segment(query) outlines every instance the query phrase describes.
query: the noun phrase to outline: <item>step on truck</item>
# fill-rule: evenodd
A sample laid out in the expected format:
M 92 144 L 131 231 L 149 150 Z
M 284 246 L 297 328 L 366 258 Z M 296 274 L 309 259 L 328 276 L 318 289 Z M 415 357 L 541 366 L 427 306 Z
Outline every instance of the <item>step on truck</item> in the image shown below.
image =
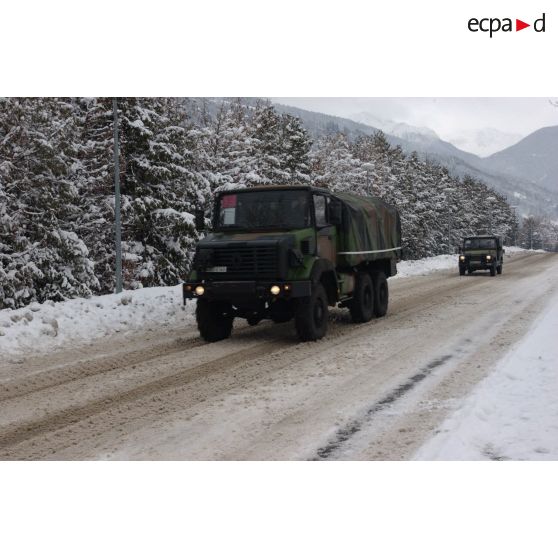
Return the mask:
M 458 248 L 460 252 L 458 266 L 460 275 L 471 274 L 478 270 L 489 270 L 491 276 L 502 273 L 504 256 L 505 251 L 501 237 L 492 235 L 483 235 L 481 236 L 468 237 L 463 240 L 462 245 Z
M 347 307 L 354 322 L 366 322 L 387 313 L 389 296 L 387 279 L 397 273 L 396 265 L 401 256 L 401 224 L 397 210 L 379 199 L 346 193 L 332 193 L 327 190 L 306 186 L 269 186 L 222 191 L 216 195 L 211 231 L 197 245 L 191 271 L 183 286 L 184 303 L 189 299 L 197 299 L 196 320 L 201 337 L 210 343 L 230 337 L 234 318 L 243 318 L 252 326 L 266 318 L 278 323 L 294 320 L 296 331 L 301 341 L 314 341 L 323 337 L 327 332 L 329 307 Z

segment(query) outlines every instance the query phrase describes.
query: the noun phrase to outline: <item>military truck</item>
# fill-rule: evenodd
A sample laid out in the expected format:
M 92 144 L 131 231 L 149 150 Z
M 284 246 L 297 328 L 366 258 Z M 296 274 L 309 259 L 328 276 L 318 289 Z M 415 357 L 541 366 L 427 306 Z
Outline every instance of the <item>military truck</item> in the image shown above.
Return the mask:
M 466 271 L 469 275 L 478 270 L 489 270 L 492 277 L 503 272 L 503 266 L 504 250 L 501 237 L 492 235 L 483 235 L 481 236 L 467 237 L 463 241 L 460 251 L 458 266 L 460 275 L 464 275 Z
M 188 299 L 197 299 L 196 318 L 201 337 L 210 343 L 230 337 L 234 318 L 242 318 L 254 326 L 265 318 L 280 323 L 294 319 L 296 330 L 301 341 L 314 341 L 323 337 L 327 331 L 329 307 L 338 306 L 348 308 L 353 321 L 362 322 L 387 314 L 389 296 L 387 279 L 397 273 L 396 264 L 401 255 L 401 228 L 399 215 L 396 209 L 376 198 L 366 198 L 347 193 L 332 193 L 326 190 L 307 186 L 269 186 L 224 191 L 216 195 L 211 232 L 197 244 L 191 272 L 183 286 L 184 303 Z

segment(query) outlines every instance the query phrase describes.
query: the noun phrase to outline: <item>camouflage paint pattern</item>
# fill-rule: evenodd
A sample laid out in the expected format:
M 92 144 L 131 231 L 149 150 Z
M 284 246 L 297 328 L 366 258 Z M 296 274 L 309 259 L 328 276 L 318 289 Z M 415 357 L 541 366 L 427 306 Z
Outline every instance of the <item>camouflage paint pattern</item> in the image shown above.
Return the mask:
M 338 265 L 345 267 L 354 267 L 366 261 L 373 261 L 379 259 L 394 258 L 399 259 L 401 254 L 401 227 L 399 215 L 396 209 L 377 198 L 369 197 L 363 197 L 346 193 L 335 194 L 343 203 L 343 224 L 339 238 Z
M 401 259 L 401 227 L 399 215 L 396 209 L 377 198 L 359 196 L 347 193 L 333 193 L 304 188 L 313 193 L 326 193 L 342 202 L 343 224 L 337 227 L 336 241 L 337 261 L 332 262 L 338 270 L 341 292 L 351 292 L 353 288 L 352 279 L 341 270 L 355 267 L 364 262 L 382 259 Z M 294 247 L 300 250 L 302 241 L 309 241 L 310 253 L 304 256 L 302 266 L 289 268 L 287 280 L 304 280 L 310 278 L 313 266 L 318 257 L 314 254 L 317 246 L 317 229 L 309 228 L 284 231 L 228 232 L 219 231 L 210 233 L 200 241 L 200 246 L 210 248 L 212 241 L 218 242 L 251 241 L 290 236 L 294 238 Z M 198 278 L 196 271 L 192 270 L 189 275 L 189 280 L 195 282 Z

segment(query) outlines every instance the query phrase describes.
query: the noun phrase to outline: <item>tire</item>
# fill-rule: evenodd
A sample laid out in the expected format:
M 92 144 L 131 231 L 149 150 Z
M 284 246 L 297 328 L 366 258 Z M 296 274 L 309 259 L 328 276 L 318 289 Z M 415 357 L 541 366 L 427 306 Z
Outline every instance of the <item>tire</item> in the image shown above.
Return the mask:
M 384 272 L 378 272 L 373 276 L 374 294 L 374 313 L 376 317 L 382 317 L 386 315 L 388 309 L 389 299 L 389 290 L 386 276 Z
M 355 290 L 353 294 L 353 299 L 349 307 L 352 320 L 356 323 L 364 323 L 370 321 L 374 315 L 374 286 L 371 276 L 367 273 L 358 273 L 356 280 Z
M 503 264 L 499 264 L 501 265 L 497 266 L 497 270 L 496 268 L 497 274 L 501 275 L 503 270 Z
M 208 342 L 216 342 L 230 337 L 234 318 L 230 314 L 231 307 L 227 303 L 221 302 L 198 299 L 196 310 L 196 318 L 199 332 L 201 337 Z
M 463 267 L 459 267 L 459 274 L 460 276 L 464 276 L 465 274 L 465 268 Z
M 272 321 L 277 324 L 285 323 L 289 321 L 293 318 L 293 314 L 292 307 L 284 300 L 281 300 L 274 302 L 270 309 L 270 316 Z
M 496 268 L 493 264 L 490 268 L 490 276 L 494 277 L 496 274 Z
M 258 316 L 250 316 L 250 317 L 246 319 L 248 324 L 251 326 L 255 326 L 259 324 L 261 320 L 262 319 Z
M 327 294 L 323 285 L 320 283 L 314 288 L 310 297 L 301 298 L 298 302 L 295 314 L 295 326 L 299 339 L 304 342 L 309 341 L 315 341 L 324 337 L 327 330 L 329 312 Z

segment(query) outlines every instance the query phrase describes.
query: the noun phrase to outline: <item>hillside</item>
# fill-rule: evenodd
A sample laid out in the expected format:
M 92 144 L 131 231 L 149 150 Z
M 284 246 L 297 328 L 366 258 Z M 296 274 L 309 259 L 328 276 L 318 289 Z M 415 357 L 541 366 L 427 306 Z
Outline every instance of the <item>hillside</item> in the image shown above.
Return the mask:
M 483 161 L 486 168 L 490 168 L 495 171 L 528 178 L 538 185 L 554 193 L 558 193 L 558 125 L 539 129 L 512 146 L 488 157 Z
M 486 159 L 462 150 L 431 133 L 419 134 L 415 131 L 405 137 L 399 137 L 386 132 L 386 137 L 391 145 L 400 145 L 406 153 L 416 152 L 424 158 L 434 159 L 448 168 L 454 174 L 461 177 L 468 175 L 483 181 L 508 198 L 511 204 L 518 207 L 518 212 L 525 215 L 546 213 L 554 218 L 558 218 L 558 188 L 552 186 L 552 180 L 556 181 L 558 171 L 553 167 L 552 154 L 558 153 L 558 127 L 552 127 L 553 133 L 544 132 L 545 128 L 539 131 L 542 137 L 538 138 L 538 131 L 519 143 L 517 147 L 532 136 L 537 136 L 520 148 L 520 153 L 541 153 L 540 158 L 531 156 L 530 164 L 513 163 L 514 151 L 509 157 L 505 155 L 517 146 L 511 147 Z M 352 139 L 377 132 L 378 128 L 361 122 L 357 122 L 349 119 L 311 111 L 285 105 L 275 104 L 277 111 L 299 117 L 311 136 L 315 138 L 342 132 Z M 545 163 L 545 171 L 541 173 L 537 166 L 541 162 Z M 543 146 L 548 136 L 552 137 L 551 146 Z M 393 131 L 398 129 L 394 126 Z

